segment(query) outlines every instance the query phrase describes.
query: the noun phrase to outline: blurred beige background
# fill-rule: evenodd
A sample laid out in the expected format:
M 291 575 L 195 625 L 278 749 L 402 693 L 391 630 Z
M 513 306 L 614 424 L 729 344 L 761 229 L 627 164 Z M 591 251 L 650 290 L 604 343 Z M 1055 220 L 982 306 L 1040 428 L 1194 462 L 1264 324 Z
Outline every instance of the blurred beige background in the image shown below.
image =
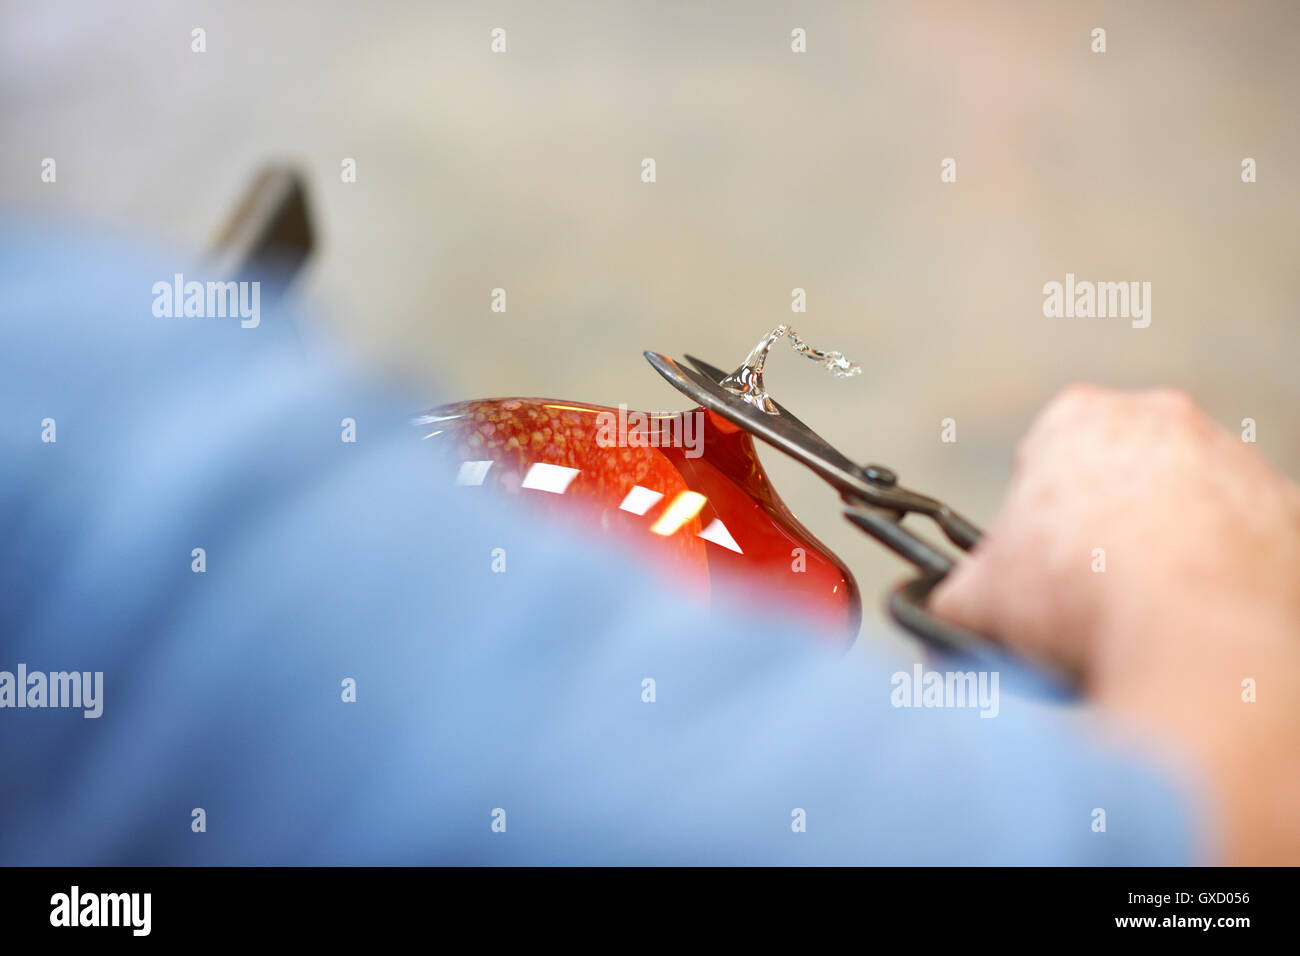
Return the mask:
M 1297 213 L 1300 5 L 1293 2 L 887 3 L 709 2 L 145 2 L 9 3 L 0 24 L 0 198 L 6 205 L 92 217 L 202 249 L 258 165 L 289 158 L 309 170 L 324 247 L 301 290 L 360 350 L 410 371 L 438 398 L 526 394 L 665 410 L 678 399 L 640 358 L 646 347 L 734 366 L 765 331 L 788 319 L 816 346 L 840 349 L 866 367 L 863 377 L 839 382 L 783 350 L 768 366 L 773 394 L 850 454 L 895 466 L 906 484 L 949 500 L 982 524 L 994 514 L 1014 443 L 1039 405 L 1066 381 L 1085 379 L 1120 385 L 1173 384 L 1190 390 L 1229 428 L 1255 417 L 1261 451 L 1300 476 L 1297 400 Z M 765 455 L 778 489 L 806 523 L 856 569 L 870 621 L 904 566 L 844 524 L 830 489 L 774 454 Z M 1041 288 L 1070 270 L 1083 279 L 1152 282 L 1152 325 L 1139 331 L 1121 319 L 1045 319 Z M 793 287 L 807 289 L 808 314 L 790 316 Z M 491 28 L 507 29 L 508 53 L 489 52 Z M 57 184 L 40 183 L 41 158 L 58 160 Z M 508 289 L 508 313 L 489 311 L 490 290 Z M 940 443 L 942 418 L 957 419 L 958 443 Z M 340 182 L 342 158 L 357 159 L 358 183 Z M 1258 183 L 1241 183 L 1242 158 L 1258 161 Z M 940 182 L 942 158 L 957 159 L 958 182 Z M 640 182 L 642 157 L 657 160 L 657 183 Z M 189 51 L 193 27 L 207 30 L 207 53 Z M 1092 28 L 1107 30 L 1107 53 L 1090 52 Z M 807 30 L 807 54 L 790 52 L 793 28 Z

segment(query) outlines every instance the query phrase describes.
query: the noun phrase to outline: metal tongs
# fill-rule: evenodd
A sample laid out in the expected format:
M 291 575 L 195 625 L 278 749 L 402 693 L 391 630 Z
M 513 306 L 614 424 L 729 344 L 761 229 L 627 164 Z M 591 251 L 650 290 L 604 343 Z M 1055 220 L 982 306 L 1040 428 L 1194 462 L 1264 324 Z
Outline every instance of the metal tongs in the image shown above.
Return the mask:
M 787 330 L 784 326 L 761 341 L 744 365 L 730 375 L 702 360 L 686 354 L 689 367 L 657 352 L 645 351 L 644 356 L 663 377 L 692 400 L 804 464 L 835 488 L 845 503 L 845 517 L 920 570 L 920 575 L 896 588 L 888 598 L 888 610 L 899 624 L 939 650 L 984 660 L 1005 659 L 990 639 L 936 618 L 926 610 L 926 598 L 954 566 L 954 560 L 902 525 L 901 520 L 910 512 L 930 517 L 954 545 L 968 552 L 981 537 L 980 529 L 942 502 L 899 486 L 894 471 L 878 464 L 858 465 L 832 446 L 807 425 L 767 395 L 762 382 L 762 363 L 773 341 Z

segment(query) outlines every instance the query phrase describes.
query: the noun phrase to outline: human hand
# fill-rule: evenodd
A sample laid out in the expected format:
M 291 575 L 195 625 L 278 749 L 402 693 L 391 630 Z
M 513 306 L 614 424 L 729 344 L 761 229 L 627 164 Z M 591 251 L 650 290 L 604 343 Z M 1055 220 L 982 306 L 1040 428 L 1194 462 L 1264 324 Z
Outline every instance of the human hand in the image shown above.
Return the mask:
M 1233 859 L 1300 859 L 1300 830 L 1281 807 L 1300 805 L 1300 652 L 1300 491 L 1251 449 L 1217 426 L 1186 396 L 1170 390 L 1127 392 L 1075 385 L 1047 404 L 1018 449 L 1013 479 L 999 514 L 968 561 L 961 563 L 932 596 L 931 607 L 939 616 L 1002 639 L 1014 649 L 1073 671 L 1103 710 L 1129 727 L 1150 732 L 1198 760 L 1213 778 L 1219 809 L 1233 817 L 1222 838 Z

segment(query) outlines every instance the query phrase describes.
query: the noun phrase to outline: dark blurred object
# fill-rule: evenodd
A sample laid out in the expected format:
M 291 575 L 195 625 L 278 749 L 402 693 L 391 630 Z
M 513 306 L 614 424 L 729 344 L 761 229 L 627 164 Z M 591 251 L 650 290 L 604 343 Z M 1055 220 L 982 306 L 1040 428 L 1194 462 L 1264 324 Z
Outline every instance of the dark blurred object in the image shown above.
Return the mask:
M 260 171 L 217 236 L 210 254 L 213 264 L 222 275 L 242 281 L 260 281 L 263 306 L 279 300 L 314 249 L 315 238 L 308 207 L 305 179 L 298 171 L 286 166 L 269 166 Z

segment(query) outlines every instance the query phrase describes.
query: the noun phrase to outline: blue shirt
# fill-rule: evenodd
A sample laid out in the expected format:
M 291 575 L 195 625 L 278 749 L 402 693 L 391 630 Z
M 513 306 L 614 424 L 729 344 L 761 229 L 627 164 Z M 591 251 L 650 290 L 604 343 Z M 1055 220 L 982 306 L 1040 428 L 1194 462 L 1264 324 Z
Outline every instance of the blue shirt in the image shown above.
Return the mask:
M 375 384 L 320 349 L 302 347 L 283 319 L 155 317 L 153 286 L 181 272 L 203 280 L 201 267 L 118 240 L 11 222 L 0 244 L 0 670 L 103 672 L 102 716 L 88 719 L 76 708 L 0 708 L 0 864 L 757 863 L 798 864 L 975 863 L 1186 863 L 1193 852 L 1188 800 L 1149 760 L 1101 745 L 1066 708 L 1017 697 L 1004 674 L 997 718 L 982 719 L 977 709 L 894 707 L 891 663 L 827 650 L 791 622 L 746 620 L 723 629 L 644 566 L 446 482 L 407 419 L 437 396 L 402 394 Z M 356 442 L 341 442 L 342 419 L 356 421 Z M 507 572 L 492 571 L 494 548 L 506 551 Z M 204 548 L 206 571 L 193 571 L 195 548 Z M 644 679 L 654 679 L 655 701 L 643 701 Z M 344 702 L 346 679 L 355 681 L 355 702 Z

